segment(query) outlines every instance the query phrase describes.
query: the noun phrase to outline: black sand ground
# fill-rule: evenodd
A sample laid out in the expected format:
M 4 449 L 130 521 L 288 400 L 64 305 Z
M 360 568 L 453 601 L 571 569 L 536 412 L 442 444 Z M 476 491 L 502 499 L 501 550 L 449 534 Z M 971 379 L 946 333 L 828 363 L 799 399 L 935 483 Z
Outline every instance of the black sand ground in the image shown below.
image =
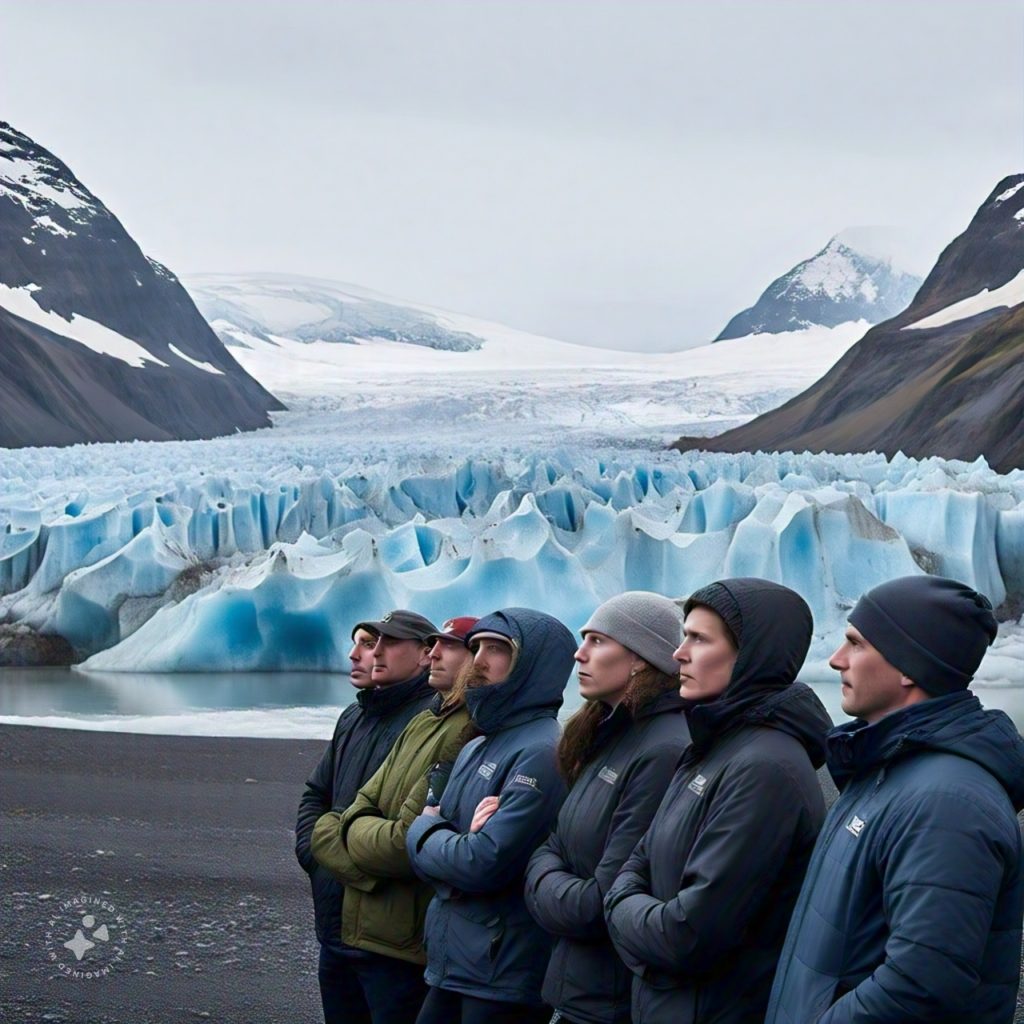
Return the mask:
M 308 885 L 294 859 L 292 827 L 302 783 L 323 749 L 323 742 L 157 736 L 0 726 L 0 1020 L 5 1024 L 173 1024 L 209 1020 L 224 1024 L 313 1024 L 321 1020 L 315 970 L 316 946 Z M 114 954 L 99 942 L 78 961 L 62 944 L 67 926 L 57 936 L 49 924 L 61 902 L 81 895 L 107 902 L 115 911 L 97 910 L 97 918 L 120 914 L 125 932 L 124 955 L 104 977 L 74 979 L 61 971 L 109 961 Z M 1024 1023 L 1024 1002 L 1019 1001 L 1015 1022 Z
M 292 830 L 301 786 L 324 746 L 323 742 L 149 736 L 0 725 L 0 1019 L 4 1022 L 67 1022 L 73 1024 L 170 1024 L 208 1020 L 232 1024 L 322 1021 L 315 972 L 316 945 L 308 883 L 294 859 Z M 61 943 L 73 935 L 47 937 L 48 924 L 62 901 L 82 894 L 107 901 L 125 921 L 124 958 L 105 976 L 76 979 L 63 975 L 48 955 L 54 951 L 62 964 L 79 970 L 115 956 L 100 942 L 79 961 Z M 95 921 L 112 914 L 99 907 Z

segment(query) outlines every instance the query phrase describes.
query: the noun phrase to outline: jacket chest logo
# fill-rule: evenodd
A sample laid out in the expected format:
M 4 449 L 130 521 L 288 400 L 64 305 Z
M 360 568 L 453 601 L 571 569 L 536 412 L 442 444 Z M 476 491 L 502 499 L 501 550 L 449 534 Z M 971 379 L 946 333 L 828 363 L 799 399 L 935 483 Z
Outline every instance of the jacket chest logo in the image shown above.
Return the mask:
M 845 827 L 847 831 L 856 837 L 860 836 L 866 824 L 866 822 L 856 815 L 854 815 Z
M 498 767 L 496 762 L 484 762 L 478 769 L 478 774 L 489 781 L 493 776 Z
M 687 788 L 694 793 L 699 796 L 703 794 L 708 782 L 707 778 L 700 774 L 697 774 L 688 784 Z
M 512 780 L 512 784 L 519 784 L 528 786 L 539 791 L 539 787 L 537 783 L 537 779 L 523 774 L 516 774 Z
M 618 777 L 618 771 L 606 765 L 599 771 L 598 776 L 600 779 L 610 784 L 614 784 Z

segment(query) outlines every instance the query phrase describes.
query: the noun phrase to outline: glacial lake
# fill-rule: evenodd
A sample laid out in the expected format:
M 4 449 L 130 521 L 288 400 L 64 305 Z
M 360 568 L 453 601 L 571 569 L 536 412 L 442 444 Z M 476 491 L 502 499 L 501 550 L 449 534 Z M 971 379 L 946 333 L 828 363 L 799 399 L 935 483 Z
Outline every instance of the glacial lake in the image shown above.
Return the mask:
M 0 669 L 0 723 L 157 734 L 299 738 L 329 738 L 340 709 L 352 702 L 356 692 L 346 674 L 284 672 L 177 674 L 129 673 L 84 673 L 65 668 Z M 1024 733 L 1024 687 L 978 687 L 974 691 L 985 706 L 1004 710 Z M 811 684 L 836 722 L 846 719 L 840 707 L 839 682 Z M 574 678 L 567 687 L 561 718 L 566 717 L 581 704 Z

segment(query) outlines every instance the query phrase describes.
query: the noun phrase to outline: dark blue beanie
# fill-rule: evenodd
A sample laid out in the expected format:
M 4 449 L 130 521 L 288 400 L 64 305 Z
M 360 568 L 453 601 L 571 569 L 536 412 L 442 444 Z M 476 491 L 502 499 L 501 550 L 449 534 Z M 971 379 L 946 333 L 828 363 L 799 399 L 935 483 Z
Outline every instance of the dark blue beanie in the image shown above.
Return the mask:
M 997 623 L 987 598 L 964 584 L 947 578 L 923 575 L 895 579 L 875 587 L 863 596 L 849 615 L 849 622 L 898 670 L 931 695 L 936 696 L 966 689 L 997 632 Z

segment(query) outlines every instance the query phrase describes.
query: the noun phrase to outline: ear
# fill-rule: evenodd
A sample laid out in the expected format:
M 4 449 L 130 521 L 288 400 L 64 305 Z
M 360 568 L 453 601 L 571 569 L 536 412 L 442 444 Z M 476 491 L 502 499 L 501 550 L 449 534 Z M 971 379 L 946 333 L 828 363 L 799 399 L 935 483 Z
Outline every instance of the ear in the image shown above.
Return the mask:
M 908 689 L 917 687 L 916 681 L 901 673 L 900 678 L 900 686 Z
M 432 645 L 424 645 L 421 649 L 421 654 L 417 665 L 422 668 L 429 667 L 431 663 L 430 660 L 429 655 Z
M 640 674 L 647 665 L 647 662 L 639 656 L 634 654 L 630 666 L 630 679 Z

